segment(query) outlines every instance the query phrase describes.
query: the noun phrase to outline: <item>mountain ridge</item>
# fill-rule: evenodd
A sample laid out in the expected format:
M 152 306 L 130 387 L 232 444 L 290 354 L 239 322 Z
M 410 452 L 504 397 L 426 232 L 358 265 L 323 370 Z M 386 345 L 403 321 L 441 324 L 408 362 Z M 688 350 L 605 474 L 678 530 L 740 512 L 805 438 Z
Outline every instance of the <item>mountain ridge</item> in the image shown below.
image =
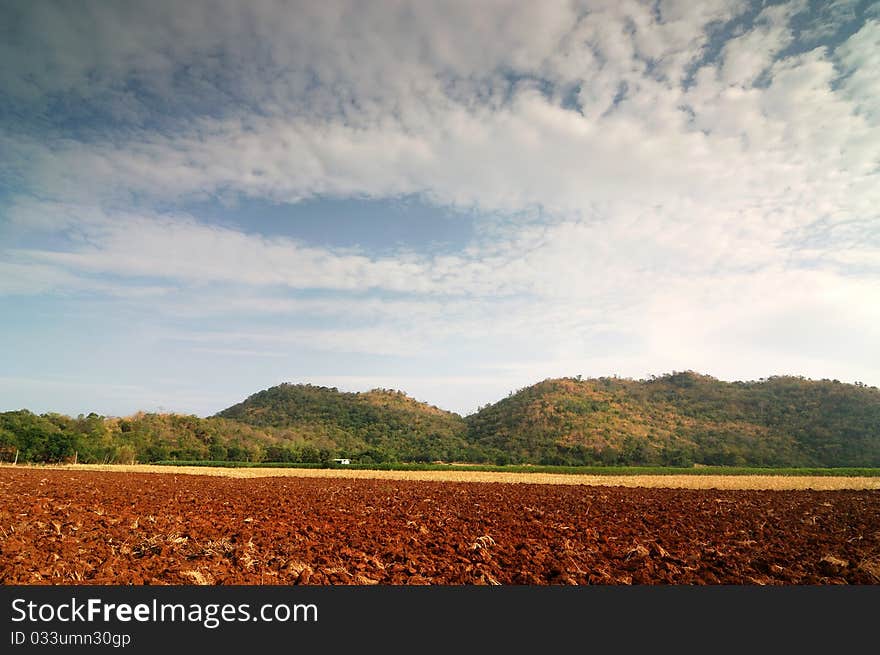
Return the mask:
M 91 415 L 74 419 L 58 414 L 36 415 L 26 411 L 0 413 L 0 447 L 22 450 L 25 461 L 56 461 L 76 453 L 80 461 L 102 461 L 188 459 L 325 462 L 342 455 L 364 464 L 400 461 L 444 461 L 586 465 L 607 464 L 778 466 L 880 466 L 880 390 L 874 387 L 794 376 L 774 376 L 746 382 L 727 382 L 692 371 L 674 372 L 648 379 L 563 377 L 546 379 L 521 389 L 464 417 L 410 397 L 402 391 L 380 388 L 357 393 L 308 384 L 283 383 L 257 392 L 210 417 L 141 413 L 122 418 Z

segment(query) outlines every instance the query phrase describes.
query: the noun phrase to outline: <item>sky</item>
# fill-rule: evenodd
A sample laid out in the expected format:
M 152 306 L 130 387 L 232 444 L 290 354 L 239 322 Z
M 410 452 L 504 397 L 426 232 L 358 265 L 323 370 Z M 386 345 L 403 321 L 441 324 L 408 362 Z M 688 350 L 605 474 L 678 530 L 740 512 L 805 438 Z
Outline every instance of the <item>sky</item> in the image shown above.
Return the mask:
M 863 0 L 772 2 L 729 0 L 346 2 L 83 2 L 0 2 L 0 410 L 127 415 L 140 410 L 209 415 L 280 382 L 317 384 L 352 391 L 391 387 L 462 415 L 547 377 L 649 376 L 690 369 L 725 380 L 755 380 L 779 374 L 880 385 L 880 3 Z

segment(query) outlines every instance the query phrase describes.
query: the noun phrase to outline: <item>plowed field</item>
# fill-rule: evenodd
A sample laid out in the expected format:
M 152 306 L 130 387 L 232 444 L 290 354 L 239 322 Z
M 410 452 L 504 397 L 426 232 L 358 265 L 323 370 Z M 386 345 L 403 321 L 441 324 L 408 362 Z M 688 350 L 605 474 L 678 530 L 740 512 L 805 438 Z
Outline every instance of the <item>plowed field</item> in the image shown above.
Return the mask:
M 5 468 L 0 472 L 0 584 L 555 584 L 880 584 L 880 490 L 812 491 L 708 490 L 294 477 L 239 478 L 160 474 Z

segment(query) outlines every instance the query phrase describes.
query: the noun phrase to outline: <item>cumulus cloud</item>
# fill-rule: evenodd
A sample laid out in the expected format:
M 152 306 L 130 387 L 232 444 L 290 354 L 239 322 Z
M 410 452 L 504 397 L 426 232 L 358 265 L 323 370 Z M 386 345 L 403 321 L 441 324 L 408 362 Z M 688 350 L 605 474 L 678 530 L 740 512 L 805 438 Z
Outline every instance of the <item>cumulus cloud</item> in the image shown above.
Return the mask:
M 837 49 L 838 60 L 846 75 L 842 87 L 845 95 L 856 107 L 859 114 L 862 115 L 874 125 L 880 123 L 880 68 L 880 17 L 867 21 L 864 26 Z
M 130 200 L 132 194 L 163 199 L 205 197 L 232 193 L 289 202 L 320 195 L 385 197 L 416 193 L 436 202 L 506 213 L 538 208 L 552 216 L 584 215 L 593 205 L 643 197 L 648 207 L 684 197 L 721 206 L 741 205 L 755 199 L 782 207 L 802 204 L 803 189 L 875 201 L 851 188 L 876 162 L 878 134 L 864 89 L 870 85 L 871 22 L 833 53 L 823 48 L 775 60 L 775 55 L 792 40 L 789 22 L 802 6 L 797 3 L 771 7 L 758 14 L 751 29 L 725 43 L 717 63 L 706 63 L 695 72 L 695 84 L 685 89 L 681 84 L 689 64 L 697 62 L 707 41 L 707 24 L 734 16 L 737 5 L 725 4 L 685 20 L 673 5 L 661 5 L 659 22 L 646 4 L 613 5 L 580 11 L 567 4 L 539 13 L 556 18 L 538 20 L 528 12 L 492 8 L 461 31 L 457 13 L 427 29 L 424 16 L 408 17 L 416 32 L 376 29 L 386 39 L 369 40 L 360 56 L 354 50 L 364 36 L 350 43 L 343 38 L 352 28 L 345 10 L 315 21 L 324 35 L 350 54 L 346 66 L 306 36 L 303 59 L 273 51 L 267 68 L 247 77 L 256 88 L 247 96 L 262 103 L 260 112 L 225 103 L 223 116 L 198 115 L 171 130 L 128 130 L 92 140 L 58 139 L 41 148 L 31 144 L 21 163 L 34 187 L 69 198 Z M 314 91 L 299 89 L 287 100 L 265 100 L 271 71 L 285 62 L 294 70 L 277 73 L 282 79 L 304 75 L 313 61 L 334 71 L 317 74 Z M 337 99 L 351 95 L 355 102 L 332 107 L 324 101 L 327 92 Z M 258 21 L 256 29 L 277 30 L 282 21 Z M 843 88 L 838 88 L 838 67 L 851 69 Z M 829 165 L 848 174 L 831 182 L 827 174 Z M 265 43 L 287 43 L 273 31 Z M 768 76 L 767 86 L 754 87 L 761 74 Z M 247 51 L 239 59 L 250 63 L 256 55 Z M 491 40 L 487 32 L 505 15 Z M 491 41 L 487 53 L 472 45 Z M 525 39 L 526 27 L 534 25 L 536 33 Z M 289 28 L 299 35 L 301 22 Z M 376 83 L 362 88 L 364 78 Z
M 860 4 L 840 3 L 819 12 L 811 3 L 578 1 L 531 4 L 499 0 L 485 3 L 419 3 L 413 6 L 338 2 L 316 3 L 83 3 L 4 8 L 6 23 L 16 28 L 0 41 L 1 100 L 9 109 L 0 134 L 0 181 L 13 190 L 3 201 L 0 293 L 147 297 L 156 315 L 192 324 L 173 333 L 217 354 L 273 353 L 302 348 L 415 358 L 427 353 L 472 363 L 475 350 L 504 383 L 571 363 L 587 373 L 619 361 L 618 372 L 691 367 L 745 374 L 772 359 L 795 369 L 866 371 L 859 350 L 878 340 L 876 316 L 864 308 L 877 293 L 880 244 L 879 22 Z M 406 194 L 441 207 L 467 208 L 477 217 L 474 240 L 458 252 L 348 250 L 238 228 L 187 213 L 186 204 L 251 198 L 281 204 L 326 197 L 395 198 Z M 227 329 L 203 329 L 212 316 L 230 321 Z M 827 346 L 843 331 L 849 347 Z M 804 335 L 782 345 L 783 331 Z M 536 334 L 544 344 L 529 353 Z

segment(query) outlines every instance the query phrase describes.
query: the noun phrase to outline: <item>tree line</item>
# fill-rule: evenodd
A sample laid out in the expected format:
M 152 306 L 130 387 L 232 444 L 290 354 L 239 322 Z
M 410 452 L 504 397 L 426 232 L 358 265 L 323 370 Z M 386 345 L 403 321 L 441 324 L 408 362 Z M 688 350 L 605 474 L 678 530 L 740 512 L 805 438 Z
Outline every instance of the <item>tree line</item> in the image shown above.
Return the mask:
M 880 392 L 874 387 L 788 376 L 729 383 L 688 371 L 643 380 L 572 377 L 546 380 L 521 389 L 465 418 L 415 400 L 400 391 L 379 389 L 363 393 L 345 393 L 329 387 L 287 384 L 264 390 L 212 417 L 148 413 L 119 418 L 91 414 L 74 417 L 53 413 L 38 415 L 26 410 L 0 413 L 0 457 L 9 458 L 16 451 L 21 462 L 56 462 L 111 463 L 198 460 L 327 464 L 337 457 L 347 457 L 360 464 L 435 461 L 483 463 L 589 465 L 880 466 Z

